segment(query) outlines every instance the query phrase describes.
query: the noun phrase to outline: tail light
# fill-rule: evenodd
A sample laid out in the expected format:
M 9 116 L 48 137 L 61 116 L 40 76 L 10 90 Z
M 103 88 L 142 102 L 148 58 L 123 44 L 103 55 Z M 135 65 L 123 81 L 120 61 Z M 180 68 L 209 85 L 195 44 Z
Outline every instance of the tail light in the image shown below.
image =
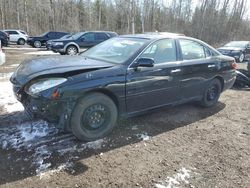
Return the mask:
M 237 63 L 235 62 L 234 61 L 231 65 L 231 66 L 233 69 L 237 69 Z

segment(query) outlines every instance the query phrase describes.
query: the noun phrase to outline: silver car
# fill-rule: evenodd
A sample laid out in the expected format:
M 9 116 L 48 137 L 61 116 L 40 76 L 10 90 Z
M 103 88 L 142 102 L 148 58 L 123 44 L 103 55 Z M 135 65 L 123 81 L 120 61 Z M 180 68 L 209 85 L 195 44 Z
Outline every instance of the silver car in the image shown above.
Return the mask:
M 9 30 L 4 30 L 5 32 L 9 34 L 10 42 L 13 42 L 18 44 L 19 45 L 24 45 L 26 42 L 28 38 L 28 34 L 25 32 L 21 30 L 13 30 L 7 29 Z

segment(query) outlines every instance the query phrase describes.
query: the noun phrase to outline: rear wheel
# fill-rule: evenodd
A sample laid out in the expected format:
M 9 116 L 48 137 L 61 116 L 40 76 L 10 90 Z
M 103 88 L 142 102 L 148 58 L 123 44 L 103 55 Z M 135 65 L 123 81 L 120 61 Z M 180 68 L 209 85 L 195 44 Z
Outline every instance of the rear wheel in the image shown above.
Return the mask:
M 25 44 L 25 40 L 21 38 L 21 39 L 18 40 L 17 44 L 20 45 L 24 45 Z
M 35 41 L 34 44 L 35 49 L 36 48 L 40 48 L 41 46 L 41 42 L 39 41 Z
M 245 56 L 242 52 L 239 57 L 239 62 L 242 63 L 244 61 L 245 57 Z
M 72 45 L 72 46 L 67 47 L 66 53 L 68 54 L 66 55 L 75 55 L 79 52 L 78 51 L 77 47 Z
M 204 92 L 202 101 L 199 103 L 204 107 L 210 107 L 216 105 L 216 104 L 218 101 L 221 93 L 222 87 L 220 80 L 216 79 L 213 79 L 208 85 Z
M 90 141 L 99 139 L 105 136 L 112 131 L 115 126 L 118 115 L 117 107 L 111 99 L 105 95 L 100 93 L 93 93 L 88 95 L 79 101 L 74 110 L 71 119 L 71 126 L 73 134 L 80 140 L 86 141 Z

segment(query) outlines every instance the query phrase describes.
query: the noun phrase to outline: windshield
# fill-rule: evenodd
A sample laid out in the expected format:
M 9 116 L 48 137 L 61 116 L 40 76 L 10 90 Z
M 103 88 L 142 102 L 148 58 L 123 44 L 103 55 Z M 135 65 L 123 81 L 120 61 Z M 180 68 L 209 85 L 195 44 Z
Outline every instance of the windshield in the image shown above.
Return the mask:
M 92 48 L 81 54 L 82 55 L 88 58 L 104 61 L 110 62 L 112 63 L 121 64 L 128 60 L 131 56 L 135 54 L 148 40 L 147 39 L 131 38 L 112 38 Z
M 50 32 L 46 32 L 41 35 L 42 36 L 44 36 L 48 34 Z
M 249 42 L 244 42 L 240 41 L 238 42 L 231 42 L 225 45 L 227 47 L 236 47 L 245 48 L 248 43 Z
M 78 32 L 80 33 L 76 33 L 71 36 L 72 38 L 77 39 L 82 36 L 85 32 Z
M 66 35 L 60 38 L 62 39 L 66 39 L 72 37 L 72 34 L 67 34 L 69 35 Z

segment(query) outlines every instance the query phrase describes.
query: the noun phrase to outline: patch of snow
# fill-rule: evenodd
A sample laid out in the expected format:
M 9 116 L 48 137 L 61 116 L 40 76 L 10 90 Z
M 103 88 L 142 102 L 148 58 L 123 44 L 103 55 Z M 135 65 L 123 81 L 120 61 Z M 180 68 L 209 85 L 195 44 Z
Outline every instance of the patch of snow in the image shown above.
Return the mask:
M 39 175 L 48 171 L 52 166 L 51 160 L 54 155 L 58 156 L 58 154 L 62 156 L 70 154 L 70 159 L 77 158 L 76 154 L 92 149 L 94 150 L 102 148 L 105 141 L 106 140 L 102 139 L 96 141 L 84 143 L 79 142 L 72 134 L 63 134 L 57 129 L 55 125 L 46 123 L 48 122 L 42 120 L 27 122 L 6 127 L 0 127 L 0 149 L 9 151 L 13 150 L 16 152 L 25 153 L 29 154 L 23 159 L 19 158 L 15 160 L 17 161 L 21 160 L 28 161 L 32 161 L 29 166 L 24 168 L 29 168 L 36 169 L 36 173 Z M 66 163 L 60 165 L 69 166 Z
M 31 52 L 23 53 L 26 55 L 59 55 L 59 53 L 55 53 L 51 51 L 34 51 L 36 52 Z
M 9 82 L 0 82 L 0 86 L 1 90 L 0 95 L 0 105 L 4 107 L 6 110 L 6 111 L 10 113 L 19 111 L 23 111 L 24 109 L 21 103 L 16 99 L 12 90 L 12 84 Z
M 180 183 L 187 184 L 189 183 L 188 179 L 191 177 L 190 172 L 191 174 L 191 170 L 187 170 L 186 168 L 182 167 L 176 174 L 171 177 L 167 177 L 166 180 L 163 181 L 156 184 L 155 185 L 156 188 L 176 188 L 180 185 L 182 184 Z
M 151 137 L 147 135 L 149 134 L 145 133 L 141 133 L 143 134 L 138 134 L 136 135 L 138 138 L 143 140 L 144 141 L 150 140 Z
M 72 162 L 68 162 L 64 164 L 63 164 L 58 167 L 54 169 L 45 171 L 40 173 L 39 175 L 40 179 L 48 179 L 53 175 L 58 173 L 62 171 L 71 169 L 73 167 L 73 163 Z
M 104 139 L 100 139 L 95 141 L 94 141 L 81 144 L 80 146 L 78 145 L 68 145 L 68 147 L 57 150 L 58 154 L 62 156 L 66 154 L 67 153 L 74 153 L 78 152 L 79 153 L 87 149 L 95 149 L 93 150 L 101 149 L 103 144 L 105 143 L 105 140 Z
M 24 50 L 33 51 L 37 51 L 41 49 L 39 49 L 28 47 L 3 47 L 3 50 Z
M 21 123 L 23 124 L 17 125 L 12 127 L 11 125 L 8 130 L 8 132 L 6 129 L 2 130 L 0 128 L 0 136 L 1 140 L 0 141 L 2 144 L 2 149 L 11 149 L 20 150 L 23 148 L 27 149 L 31 148 L 33 141 L 46 136 L 52 132 L 56 132 L 56 129 L 51 127 L 50 129 L 49 126 L 47 122 L 42 120 L 38 120 L 40 121 Z
M 49 159 L 52 153 L 49 149 L 47 145 L 42 145 L 36 148 L 34 148 L 34 142 L 40 139 L 49 135 L 53 135 L 57 133 L 59 131 L 54 127 L 49 127 L 48 123 L 44 121 L 40 120 L 39 121 L 33 122 L 27 122 L 16 126 L 10 127 L 9 128 L 8 132 L 0 130 L 0 137 L 1 148 L 4 150 L 8 150 L 13 149 L 17 151 L 27 151 L 29 152 L 34 151 L 33 158 L 34 158 L 34 162 L 33 163 L 36 167 L 36 172 L 39 173 L 45 170 L 49 167 L 51 166 L 51 164 L 44 161 L 47 159 Z
M 5 80 L 10 78 L 12 76 L 13 72 L 9 72 L 11 73 L 0 73 L 0 80 L 4 80 L 5 78 Z

